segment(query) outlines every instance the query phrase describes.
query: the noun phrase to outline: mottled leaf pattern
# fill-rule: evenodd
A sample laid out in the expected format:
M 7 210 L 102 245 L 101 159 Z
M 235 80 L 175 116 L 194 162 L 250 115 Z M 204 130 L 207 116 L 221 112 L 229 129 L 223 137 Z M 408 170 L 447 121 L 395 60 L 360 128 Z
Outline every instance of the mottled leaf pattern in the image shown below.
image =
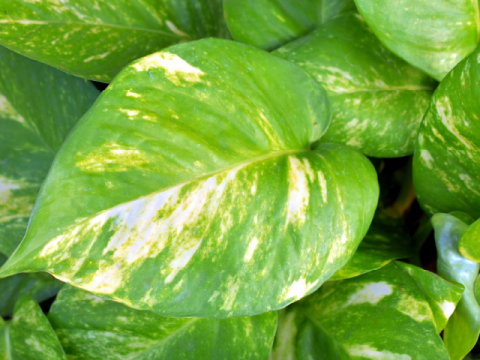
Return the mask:
M 107 1 L 89 0 L 13 0 L 2 3 L 0 15 L 0 44 L 29 57 L 78 76 L 98 81 L 109 82 L 121 69 L 134 60 L 174 44 L 211 36 L 228 37 L 228 32 L 223 16 L 222 0 L 197 0 L 193 2 L 188 0 L 111 0 Z
M 462 211 L 476 218 L 480 217 L 480 165 L 479 161 L 480 147 L 480 87 L 480 47 L 466 59 L 459 64 L 447 75 L 433 95 L 431 103 L 421 126 L 414 158 L 414 183 L 418 199 L 423 208 L 430 214 L 441 212 Z
M 369 227 L 378 198 L 378 186 L 373 166 L 361 155 L 339 145 L 327 144 L 314 151 L 309 150 L 310 143 L 321 136 L 329 122 L 326 94 L 309 76 L 293 64 L 252 47 L 224 40 L 212 39 L 179 45 L 139 60 L 122 71 L 72 133 L 58 155 L 41 194 L 26 237 L 13 256 L 2 269 L 3 276 L 22 271 L 46 270 L 66 282 L 137 308 L 151 310 L 165 316 L 225 317 L 256 314 L 280 308 L 311 292 L 348 261 Z
M 480 262 L 480 220 L 478 220 L 470 226 L 465 232 L 460 239 L 459 244 L 459 249 L 462 255 L 467 258 L 471 260 L 476 262 Z
M 448 214 L 437 214 L 432 217 L 432 222 L 435 232 L 435 237 L 438 254 L 437 266 L 439 275 L 450 281 L 462 284 L 465 288 L 462 298 L 449 321 L 444 331 L 444 341 L 448 350 L 452 360 L 457 360 L 461 359 L 473 348 L 477 341 L 480 333 L 480 306 L 475 297 L 474 286 L 475 281 L 479 272 L 480 265 L 463 257 L 460 253 L 458 247 L 460 238 L 469 226 L 456 217 Z
M 11 321 L 0 326 L 0 359 L 11 360 L 66 360 L 67 358 L 52 327 L 40 308 L 31 297 L 24 296 L 20 299 L 15 306 L 14 314 Z
M 339 280 L 353 277 L 381 268 L 393 260 L 410 257 L 412 250 L 412 242 L 405 230 L 402 219 L 391 217 L 387 211 L 377 210 L 371 225 L 364 239 L 363 239 L 351 260 L 341 269 L 336 272 L 329 280 Z
M 438 0 L 434 2 L 427 0 L 355 0 L 359 12 L 363 15 L 375 34 L 391 51 L 438 80 L 442 79 L 457 63 L 474 50 L 480 38 L 480 16 L 478 0 Z
M 449 359 L 448 354 L 437 331 L 435 317 L 423 288 L 418 286 L 419 281 L 423 284 L 432 283 L 439 292 L 436 301 L 441 300 L 443 295 L 452 298 L 451 285 L 437 276 L 421 269 L 417 269 L 410 265 L 393 262 L 380 269 L 351 279 L 325 283 L 316 293 L 287 308 L 279 318 L 279 327 L 271 356 L 271 360 L 302 359 L 329 360 L 334 359 L 344 360 L 361 359 L 438 360 Z
M 272 50 L 286 43 L 306 34 L 338 14 L 356 9 L 353 0 L 304 0 L 300 1 L 292 0 L 224 0 L 225 14 L 228 26 L 235 40 L 256 46 L 265 50 Z
M 87 292 L 71 287 L 65 287 L 59 294 L 49 314 L 49 318 L 68 356 L 77 360 L 156 359 L 173 359 L 177 360 L 192 359 L 266 359 L 271 348 L 276 328 L 277 315 L 273 312 L 251 317 L 243 317 L 225 320 L 164 318 L 148 311 L 135 310 L 114 302 L 99 298 Z

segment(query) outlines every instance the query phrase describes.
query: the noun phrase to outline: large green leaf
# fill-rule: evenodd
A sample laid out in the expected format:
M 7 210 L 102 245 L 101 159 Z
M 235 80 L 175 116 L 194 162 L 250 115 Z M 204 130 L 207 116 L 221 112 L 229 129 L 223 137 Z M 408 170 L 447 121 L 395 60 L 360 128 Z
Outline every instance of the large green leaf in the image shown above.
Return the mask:
M 444 331 L 444 340 L 452 360 L 462 359 L 475 345 L 478 339 L 480 332 L 480 307 L 475 297 L 474 284 L 479 272 L 480 265 L 463 257 L 460 253 L 458 247 L 460 238 L 469 226 L 454 216 L 447 214 L 437 214 L 433 216 L 432 221 L 435 231 L 435 236 L 438 254 L 438 259 L 437 266 L 439 275 L 450 281 L 459 283 L 465 286 L 465 290 L 463 296 L 448 323 Z
M 459 249 L 462 255 L 467 258 L 471 260 L 476 262 L 480 262 L 480 220 L 478 220 L 471 225 L 461 237 L 459 243 Z
M 393 54 L 382 45 L 358 14 L 349 13 L 340 15 L 329 21 L 310 34 L 280 48 L 274 54 L 294 62 L 308 72 L 324 86 L 330 97 L 332 116 L 332 123 L 321 141 L 341 143 L 351 146 L 370 156 L 381 157 L 397 157 L 413 154 L 417 132 L 435 86 L 434 81 Z
M 69 131 L 75 123 L 90 107 L 99 93 L 91 83 L 66 74 L 50 67 L 28 59 L 0 46 L 0 161 L 1 165 L 0 170 L 0 252 L 8 256 L 14 251 L 24 235 L 30 215 L 39 189 L 47 174 L 56 152 Z
M 413 65 L 421 69 L 438 80 L 442 79 L 457 63 L 474 50 L 480 38 L 480 17 L 478 0 L 438 0 L 434 2 L 427 0 L 403 0 L 399 1 L 383 0 L 355 0 L 358 9 L 379 39 L 392 51 Z
M 381 268 L 393 260 L 409 257 L 412 253 L 412 242 L 404 228 L 403 220 L 392 216 L 385 210 L 377 210 L 371 225 L 364 239 L 363 239 L 351 260 L 341 269 L 336 272 L 329 280 L 339 280 L 353 277 Z
M 267 359 L 273 340 L 276 329 L 277 316 L 275 312 L 255 316 L 221 320 L 192 318 L 188 319 L 165 318 L 148 311 L 135 310 L 118 303 L 101 299 L 87 292 L 71 287 L 65 287 L 58 295 L 49 314 L 49 318 L 68 356 L 77 360 L 158 359 L 173 359 L 177 360 L 192 359 Z
M 26 296 L 20 299 L 15 306 L 13 319 L 9 322 L 0 325 L 0 358 L 7 360 L 66 360 L 67 358 L 52 327 L 40 308 L 33 299 Z
M 135 62 L 121 72 L 71 134 L 59 153 L 41 193 L 25 239 L 2 269 L 2 277 L 23 271 L 45 270 L 62 280 L 94 293 L 102 294 L 136 308 L 150 310 L 166 316 L 224 317 L 256 314 L 280 308 L 312 292 L 347 262 L 369 227 L 378 198 L 378 186 L 374 168 L 364 156 L 339 145 L 326 144 L 311 152 L 310 144 L 321 136 L 330 121 L 326 94 L 313 79 L 293 64 L 252 47 L 225 40 L 210 39 L 178 45 Z
M 426 211 L 431 214 L 440 212 L 463 211 L 475 218 L 480 217 L 480 165 L 479 159 L 480 149 L 480 89 L 480 46 L 476 51 L 458 65 L 447 75 L 433 95 L 431 103 L 421 126 L 415 151 L 413 172 L 415 188 L 419 202 Z
M 428 298 L 433 287 L 438 292 L 435 296 L 439 306 L 459 298 L 457 291 L 452 292 L 452 285 L 436 275 L 410 265 L 394 262 L 382 268 L 352 279 L 325 283 L 317 292 L 288 308 L 279 318 L 279 327 L 271 356 L 272 360 L 298 359 L 337 360 L 367 359 L 432 360 L 449 360 L 448 354 L 437 331 L 435 314 L 430 307 Z M 426 289 L 418 286 L 418 281 L 431 284 L 431 289 Z M 447 314 L 454 310 L 449 306 L 445 308 Z
M 176 43 L 212 36 L 228 37 L 228 30 L 224 21 L 222 0 L 114 0 L 93 2 L 89 0 L 63 1 L 41 0 L 14 0 L 2 2 L 0 15 L 0 44 L 29 57 L 78 76 L 98 81 L 109 82 L 121 69 L 134 60 Z
M 354 0 L 228 0 L 224 0 L 225 15 L 228 26 L 235 40 L 256 46 L 265 50 L 272 50 L 286 43 L 306 34 L 336 15 L 348 11 L 355 10 Z

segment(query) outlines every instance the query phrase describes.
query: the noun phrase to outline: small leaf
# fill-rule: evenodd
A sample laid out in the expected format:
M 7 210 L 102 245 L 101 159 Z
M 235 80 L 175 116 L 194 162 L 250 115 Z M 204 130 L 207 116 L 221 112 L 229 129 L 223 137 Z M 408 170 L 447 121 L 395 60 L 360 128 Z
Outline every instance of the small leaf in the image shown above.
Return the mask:
M 349 260 L 370 225 L 378 198 L 378 185 L 374 168 L 364 156 L 340 145 L 326 144 L 313 151 L 309 147 L 325 131 L 329 121 L 328 102 L 325 93 L 311 77 L 293 64 L 250 46 L 219 39 L 209 39 L 178 45 L 135 62 L 122 71 L 71 133 L 58 155 L 40 196 L 25 239 L 2 269 L 3 276 L 26 271 L 47 271 L 63 281 L 139 309 L 151 310 L 163 316 L 222 317 L 252 315 L 280 308 L 312 292 Z
M 459 243 L 459 249 L 462 255 L 467 258 L 471 260 L 476 262 L 480 262 L 480 220 L 478 220 L 471 225 L 461 237 Z
M 66 360 L 67 358 L 62 348 L 56 335 L 47 319 L 38 305 L 30 297 L 26 296 L 20 299 L 15 306 L 14 315 L 12 320 L 4 325 L 0 330 L 0 337 L 3 341 L 0 344 L 0 358 L 12 360 L 24 360 L 28 359 L 43 360 Z
M 398 157 L 413 154 L 417 132 L 435 86 L 434 81 L 387 50 L 371 32 L 359 14 L 347 13 L 338 16 L 324 24 L 310 34 L 278 49 L 274 54 L 294 62 L 313 76 L 328 92 L 331 104 L 332 122 L 321 142 L 335 142 L 351 146 L 367 155 L 377 157 Z
M 463 1 L 438 0 L 433 3 L 427 0 L 405 0 L 398 2 L 387 0 L 355 0 L 358 9 L 378 38 L 393 52 L 410 63 L 438 80 L 442 79 L 457 63 L 474 50 L 480 37 L 480 17 L 478 0 Z
M 220 359 L 267 359 L 273 340 L 276 329 L 276 313 L 267 313 L 252 317 L 243 317 L 225 320 L 164 318 L 150 312 L 131 309 L 121 304 L 99 298 L 87 292 L 71 287 L 65 287 L 59 294 L 49 314 L 49 318 L 68 356 L 77 360 L 156 359 Z
M 480 307 L 475 297 L 474 288 L 474 283 L 479 272 L 480 265 L 463 257 L 458 250 L 459 240 L 469 226 L 456 217 L 448 214 L 437 214 L 433 216 L 432 221 L 435 231 L 435 237 L 438 254 L 437 270 L 439 275 L 450 281 L 462 284 L 465 288 L 463 295 L 448 323 L 444 331 L 444 340 L 452 360 L 462 359 L 475 345 L 478 339 L 480 332 Z
M 225 14 L 228 26 L 235 40 L 270 51 L 290 41 L 307 34 L 315 28 L 338 14 L 356 9 L 353 0 L 305 0 L 301 1 L 291 0 L 224 0 Z
M 480 126 L 480 101 L 480 47 L 459 64 L 447 75 L 433 95 L 430 106 L 426 114 L 420 129 L 417 146 L 415 150 L 413 171 L 415 188 L 418 199 L 424 210 L 431 214 L 442 212 L 463 211 L 476 219 L 480 217 L 480 183 L 477 178 L 480 170 L 479 156 L 480 150 L 480 134 L 478 130 Z
M 320 360 L 343 359 L 382 359 L 449 360 L 448 354 L 437 331 L 434 315 L 430 307 L 423 286 L 419 287 L 419 282 L 430 287 L 429 292 L 433 288 L 441 292 L 435 295 L 439 299 L 444 295 L 450 298 L 451 292 L 451 285 L 435 275 L 410 265 L 393 262 L 380 269 L 351 279 L 325 283 L 316 293 L 289 307 L 279 318 L 279 327 L 271 356 L 271 360 L 284 359 L 313 359 Z M 434 281 L 434 286 L 427 284 Z
M 131 61 L 177 43 L 213 36 L 228 37 L 228 30 L 224 21 L 222 0 L 197 0 L 193 2 L 186 0 L 131 0 L 127 1 L 117 0 L 101 1 L 93 3 L 89 0 L 68 1 L 54 4 L 49 0 L 26 1 L 22 0 L 12 0 L 3 4 L 0 14 L 0 44 L 24 55 L 78 76 L 97 81 L 110 82 L 115 75 Z

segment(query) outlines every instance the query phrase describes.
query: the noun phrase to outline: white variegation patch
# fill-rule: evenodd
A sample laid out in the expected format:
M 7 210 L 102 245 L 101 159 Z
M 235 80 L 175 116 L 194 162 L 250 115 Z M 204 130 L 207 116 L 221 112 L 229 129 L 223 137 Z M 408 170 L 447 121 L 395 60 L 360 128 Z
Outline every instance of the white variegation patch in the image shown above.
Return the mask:
M 446 319 L 449 319 L 450 317 L 453 313 L 456 307 L 455 303 L 445 300 L 443 302 L 439 303 L 437 303 L 442 310 L 444 315 Z
M 347 347 L 347 351 L 350 355 L 374 360 L 374 359 L 383 360 L 413 360 L 409 355 L 403 354 L 394 353 L 389 351 L 384 351 L 386 350 L 381 351 L 369 345 L 356 345 Z
M 384 298 L 392 294 L 393 292 L 393 286 L 383 281 L 379 282 L 374 282 L 366 284 L 358 291 L 351 295 L 345 306 L 356 304 L 369 303 L 376 304 Z
M 303 162 L 294 156 L 288 156 L 289 166 L 289 187 L 288 198 L 286 206 L 287 215 L 286 218 L 286 225 L 291 224 L 301 225 L 305 223 L 306 219 L 306 213 L 308 208 L 310 196 L 310 189 L 307 176 L 315 176 L 306 158 Z
M 318 280 L 311 282 L 307 282 L 305 278 L 301 278 L 299 279 L 294 281 L 284 292 L 283 299 L 285 300 L 296 299 L 300 299 L 303 297 L 312 289 L 317 285 L 319 281 Z
M 3 94 L 0 94 L 0 117 L 2 117 L 10 119 L 15 120 L 23 124 L 25 124 L 25 119 L 17 112 L 13 106 Z
M 397 309 L 401 312 L 410 317 L 416 321 L 421 322 L 429 320 L 433 322 L 433 315 L 429 306 L 426 302 L 415 298 L 406 294 L 403 294 L 398 304 Z

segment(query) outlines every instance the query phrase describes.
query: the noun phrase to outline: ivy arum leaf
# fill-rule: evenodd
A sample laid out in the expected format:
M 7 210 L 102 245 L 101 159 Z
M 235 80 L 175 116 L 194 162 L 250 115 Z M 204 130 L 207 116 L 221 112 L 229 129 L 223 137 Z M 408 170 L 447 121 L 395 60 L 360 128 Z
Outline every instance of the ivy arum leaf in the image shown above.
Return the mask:
M 50 311 L 49 318 L 68 356 L 77 360 L 159 359 L 267 359 L 275 334 L 277 317 L 275 312 L 255 316 L 221 320 L 192 318 L 186 319 L 162 317 L 148 311 L 135 310 L 124 305 L 99 298 L 87 292 L 71 287 L 65 287 L 59 294 Z
M 326 94 L 313 79 L 293 64 L 250 46 L 219 39 L 210 39 L 179 45 L 139 60 L 123 70 L 72 132 L 58 155 L 40 196 L 25 239 L 2 269 L 3 276 L 26 271 L 47 271 L 64 281 L 139 309 L 150 310 L 164 316 L 222 317 L 258 314 L 283 307 L 311 292 L 348 261 L 369 227 L 378 198 L 378 186 L 374 168 L 364 156 L 339 145 L 326 144 L 313 151 L 308 148 L 324 131 L 330 121 Z
M 440 0 L 433 3 L 427 0 L 404 0 L 400 3 L 387 0 L 355 0 L 358 10 L 378 37 L 391 51 L 438 80 L 442 79 L 457 63 L 475 49 L 480 36 L 480 17 L 478 1 L 461 1 Z
M 467 258 L 471 260 L 476 262 L 480 262 L 480 220 L 478 220 L 471 225 L 461 237 L 459 243 L 459 249 L 462 255 Z
M 282 359 L 316 359 L 320 360 L 343 359 L 382 359 L 449 360 L 448 354 L 437 331 L 434 315 L 424 292 L 418 285 L 419 278 L 423 283 L 434 282 L 440 299 L 444 290 L 449 294 L 450 284 L 432 273 L 419 269 L 409 270 L 414 266 L 393 262 L 382 268 L 352 279 L 328 282 L 312 295 L 286 309 L 285 313 L 279 318 L 279 328 L 271 356 L 272 360 Z
M 134 60 L 173 44 L 211 36 L 228 37 L 228 31 L 223 16 L 222 0 L 198 0 L 194 2 L 187 0 L 139 0 L 125 1 L 119 0 L 101 1 L 94 4 L 88 0 L 70 1 L 53 4 L 50 0 L 13 0 L 2 5 L 0 16 L 0 43 L 5 46 L 24 55 L 78 76 L 98 81 L 109 82 L 121 69 Z
M 415 188 L 418 199 L 425 211 L 432 214 L 440 212 L 463 211 L 476 219 L 480 217 L 480 165 L 478 161 L 478 156 L 480 149 L 480 119 L 478 115 L 480 111 L 480 104 L 478 100 L 480 96 L 480 47 L 473 53 L 460 63 L 447 75 L 433 95 L 430 106 L 426 114 L 419 132 L 418 143 L 415 151 L 413 172 Z
M 475 345 L 478 339 L 480 331 L 480 307 L 475 297 L 474 286 L 475 281 L 479 272 L 480 265 L 463 257 L 458 250 L 459 240 L 469 226 L 456 217 L 448 214 L 437 214 L 432 217 L 432 222 L 435 232 L 435 237 L 438 254 L 438 259 L 437 266 L 439 275 L 450 281 L 459 283 L 465 286 L 465 290 L 463 296 L 448 323 L 444 331 L 444 340 L 452 360 L 462 359 Z
M 341 143 L 351 146 L 370 156 L 379 157 L 398 157 L 412 154 L 418 129 L 435 85 L 433 80 L 394 55 L 381 44 L 358 14 L 350 13 L 335 17 L 310 34 L 284 46 L 275 52 L 276 55 L 294 62 L 308 72 L 324 86 L 330 97 L 332 116 L 332 123 L 321 141 Z
M 290 0 L 224 0 L 225 16 L 230 31 L 235 40 L 267 50 L 273 50 L 286 43 L 307 34 L 318 26 L 324 23 L 336 15 L 348 11 L 356 10 L 353 0 L 306 0 L 302 1 Z
M 33 299 L 26 296 L 20 299 L 15 306 L 14 315 L 11 321 L 0 326 L 0 339 L 0 358 L 11 360 L 24 360 L 28 359 L 43 360 L 66 360 L 67 358 L 62 348 L 56 335 L 47 319 L 40 308 Z
M 372 223 L 364 239 L 363 239 L 351 260 L 341 269 L 336 272 L 329 280 L 338 280 L 350 278 L 381 268 L 393 260 L 410 257 L 412 250 L 412 242 L 405 230 L 402 219 L 392 217 L 385 211 L 377 211 Z
M 99 94 L 92 84 L 26 58 L 0 46 L 0 162 L 4 165 L 0 166 L 0 252 L 8 256 L 14 251 L 24 235 L 30 214 L 40 187 L 47 174 L 56 152 L 74 123 L 86 112 Z
M 48 274 L 44 273 L 33 273 L 31 274 L 19 274 L 4 279 L 0 279 L 0 286 L 1 290 L 0 295 L 0 316 L 5 316 L 11 314 L 18 299 L 24 295 L 28 295 L 34 298 L 38 303 L 56 294 L 63 284 Z M 4 255 L 0 254 L 0 264 L 3 264 L 7 259 Z
M 475 297 L 478 303 L 480 303 L 480 275 L 478 275 L 474 285 L 474 289 Z

